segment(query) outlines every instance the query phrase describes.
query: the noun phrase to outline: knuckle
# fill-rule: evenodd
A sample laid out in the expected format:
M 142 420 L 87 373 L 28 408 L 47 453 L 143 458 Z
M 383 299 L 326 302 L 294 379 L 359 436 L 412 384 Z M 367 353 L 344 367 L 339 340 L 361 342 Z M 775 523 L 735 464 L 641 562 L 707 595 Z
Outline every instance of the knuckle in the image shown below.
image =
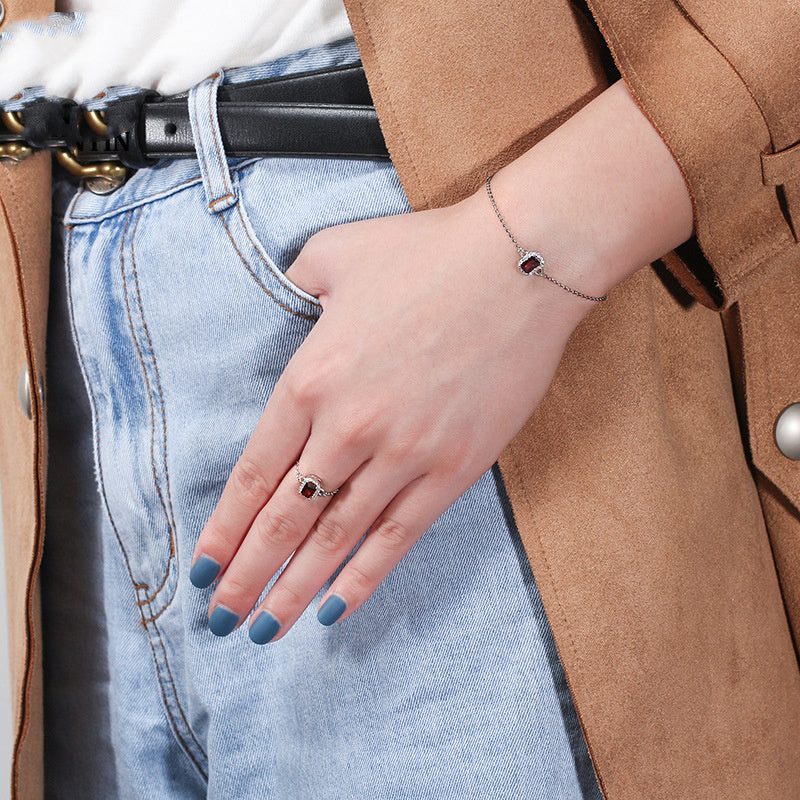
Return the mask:
M 288 548 L 294 548 L 302 537 L 297 524 L 292 518 L 282 513 L 271 512 L 260 515 L 253 524 L 253 531 L 262 546 L 270 550 L 277 549 L 282 550 Z
M 295 406 L 305 408 L 313 406 L 319 394 L 319 376 L 317 371 L 307 364 L 303 370 L 295 370 L 287 379 L 285 390 L 291 403 Z
M 246 501 L 257 501 L 262 502 L 272 493 L 272 487 L 257 464 L 244 457 L 236 464 L 231 476 L 236 493 Z
M 478 469 L 477 466 L 480 462 L 478 456 L 471 448 L 469 451 L 458 455 L 451 464 L 447 466 L 439 472 L 441 481 L 456 481 L 466 489 L 479 478 L 481 473 L 490 467 L 490 464 Z
M 368 442 L 372 440 L 376 431 L 377 423 L 377 415 L 367 412 L 362 412 L 357 414 L 350 413 L 342 422 L 339 429 L 339 436 L 346 447 L 354 447 Z
M 391 551 L 398 551 L 407 549 L 411 533 L 407 527 L 401 523 L 395 520 L 387 518 L 382 518 L 373 528 L 373 533 L 380 537 L 385 548 Z
M 375 577 L 369 574 L 361 567 L 357 564 L 350 562 L 343 574 L 341 580 L 346 581 L 347 591 L 348 596 L 354 599 L 362 602 L 375 590 L 377 583 Z
M 225 517 L 216 511 L 207 522 L 198 539 L 195 551 L 206 555 L 214 559 L 221 564 L 230 556 L 230 550 L 236 547 L 241 538 L 242 531 L 229 524 Z
M 288 610 L 293 613 L 300 609 L 305 608 L 308 602 L 300 591 L 289 583 L 279 581 L 271 590 L 269 594 L 270 604 L 270 608 L 279 609 L 284 611 Z M 288 615 L 279 613 L 276 615 L 283 620 Z
M 349 529 L 339 520 L 332 516 L 319 520 L 315 526 L 311 537 L 314 543 L 321 549 L 327 553 L 337 553 L 348 546 L 352 538 Z
M 245 581 L 242 575 L 233 573 L 235 574 L 226 574 L 224 581 L 216 592 L 215 599 L 222 604 L 232 607 L 239 605 L 240 602 L 252 596 L 257 593 L 251 585 Z
M 392 464 L 397 466 L 411 464 L 423 463 L 426 459 L 426 455 L 425 448 L 420 446 L 420 443 L 409 438 L 399 438 L 387 445 L 386 452 L 386 459 Z
M 470 471 L 474 464 L 477 456 L 475 444 L 471 437 L 465 437 L 454 445 L 454 450 L 449 460 L 457 472 L 462 473 Z

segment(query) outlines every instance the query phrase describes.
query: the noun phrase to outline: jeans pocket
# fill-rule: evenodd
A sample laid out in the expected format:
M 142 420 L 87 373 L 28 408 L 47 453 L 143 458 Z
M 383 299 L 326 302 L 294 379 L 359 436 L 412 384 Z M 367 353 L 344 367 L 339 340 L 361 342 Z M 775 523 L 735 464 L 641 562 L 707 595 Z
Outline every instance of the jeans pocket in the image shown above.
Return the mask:
M 238 201 L 225 211 L 218 213 L 227 238 L 241 265 L 261 289 L 289 312 L 316 319 L 322 311 L 317 299 L 289 280 L 284 273 L 308 237 L 325 225 L 321 223 L 314 224 L 302 210 L 288 209 L 269 197 L 269 187 L 264 173 L 269 174 L 269 161 L 264 159 L 233 172 Z
M 277 281 L 286 291 L 316 303 L 316 299 L 284 277 L 286 272 L 310 237 L 324 229 L 359 220 L 405 213 L 410 210 L 393 164 L 382 159 L 303 157 L 268 157 L 249 162 L 231 171 L 238 202 L 226 212 L 232 242 L 242 254 L 251 253 L 247 266 L 264 280 Z
M 166 475 L 181 565 L 189 558 L 200 531 L 213 510 L 233 466 L 254 429 L 281 374 L 314 325 L 319 313 L 319 305 L 285 284 L 267 256 L 262 261 L 237 205 L 216 214 L 208 214 L 200 185 L 196 185 L 131 211 L 130 231 L 124 249 L 142 329 L 138 344 L 151 375 L 150 383 L 160 387 L 155 410 L 163 417 L 155 427 L 156 441 L 163 439 L 163 471 Z M 118 425 L 130 420 L 144 430 L 149 426 L 149 408 L 142 405 L 136 413 L 128 413 Z M 131 371 L 142 368 L 135 344 L 127 353 Z M 149 465 L 149 453 L 141 448 L 136 463 Z M 161 507 L 157 495 L 150 499 L 150 508 Z

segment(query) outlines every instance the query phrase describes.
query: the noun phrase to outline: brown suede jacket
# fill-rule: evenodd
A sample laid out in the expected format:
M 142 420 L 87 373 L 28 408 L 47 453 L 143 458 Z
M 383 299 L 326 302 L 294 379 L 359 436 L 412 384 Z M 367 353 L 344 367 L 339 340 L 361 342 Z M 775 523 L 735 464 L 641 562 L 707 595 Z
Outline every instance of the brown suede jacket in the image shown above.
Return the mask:
M 547 397 L 499 460 L 516 518 L 545 605 L 606 800 L 746 798 L 752 800 L 800 799 L 800 677 L 795 642 L 800 629 L 800 465 L 777 448 L 773 428 L 783 409 L 800 400 L 800 85 L 800 6 L 789 0 L 606 0 L 499 3 L 482 0 L 346 0 L 391 155 L 415 209 L 450 203 L 477 189 L 486 176 L 525 151 L 604 89 L 619 72 L 679 163 L 693 197 L 696 237 L 619 286 L 576 329 Z M 48 286 L 49 160 L 41 153 L 16 166 L 0 166 L 0 405 L 0 451 L 16 740 L 12 796 L 29 800 L 42 797 L 42 705 L 37 573 L 42 547 L 46 452 L 44 363 Z M 5 0 L 5 23 L 49 11 L 47 0 Z M 33 375 L 29 420 L 17 401 L 19 376 Z

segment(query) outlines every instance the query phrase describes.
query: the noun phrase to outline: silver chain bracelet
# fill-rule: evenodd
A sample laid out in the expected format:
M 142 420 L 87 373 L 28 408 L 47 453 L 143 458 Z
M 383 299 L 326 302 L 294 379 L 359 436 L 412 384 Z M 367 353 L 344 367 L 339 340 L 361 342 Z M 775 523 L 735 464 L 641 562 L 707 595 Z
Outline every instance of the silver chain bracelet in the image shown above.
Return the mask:
M 486 189 L 492 206 L 505 231 L 518 251 L 521 257 L 517 265 L 520 271 L 526 275 L 537 275 L 545 278 L 567 291 L 582 298 L 596 302 L 606 300 L 607 295 L 596 297 L 585 294 L 562 283 L 544 271 L 544 258 L 540 253 L 527 250 L 521 246 L 507 226 L 497 206 L 491 190 L 491 175 L 486 179 Z

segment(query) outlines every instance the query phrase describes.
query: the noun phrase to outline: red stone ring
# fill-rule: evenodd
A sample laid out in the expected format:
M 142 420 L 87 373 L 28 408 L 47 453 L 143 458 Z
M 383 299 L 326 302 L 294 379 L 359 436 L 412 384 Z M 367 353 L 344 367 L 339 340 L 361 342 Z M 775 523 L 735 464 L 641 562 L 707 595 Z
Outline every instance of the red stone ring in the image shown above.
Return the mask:
M 335 495 L 340 489 L 329 491 L 324 489 L 321 479 L 317 476 L 313 474 L 305 475 L 300 472 L 299 461 L 296 464 L 296 474 L 299 485 L 299 494 L 305 498 L 310 500 L 316 497 L 326 497 Z

